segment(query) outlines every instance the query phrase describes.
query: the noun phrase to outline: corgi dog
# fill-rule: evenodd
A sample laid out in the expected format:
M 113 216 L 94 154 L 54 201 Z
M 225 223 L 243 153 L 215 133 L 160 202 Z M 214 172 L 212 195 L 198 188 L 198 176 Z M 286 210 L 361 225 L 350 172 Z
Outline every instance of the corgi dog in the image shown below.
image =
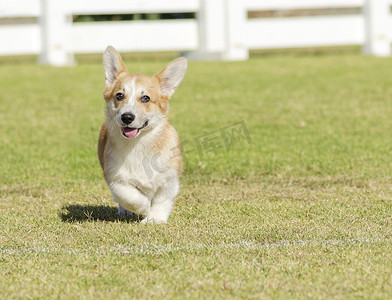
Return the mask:
M 172 210 L 176 197 L 179 192 L 179 177 L 182 170 L 182 165 L 179 139 L 175 129 L 168 122 L 169 100 L 182 80 L 187 70 L 187 59 L 179 58 L 171 62 L 162 70 L 151 77 L 139 74 L 129 74 L 119 53 L 113 47 L 108 46 L 103 55 L 103 60 L 105 79 L 105 88 L 103 93 L 106 104 L 106 119 L 101 128 L 98 143 L 98 156 L 105 180 L 112 194 L 113 200 L 119 204 L 119 213 L 144 215 L 143 223 L 166 223 Z

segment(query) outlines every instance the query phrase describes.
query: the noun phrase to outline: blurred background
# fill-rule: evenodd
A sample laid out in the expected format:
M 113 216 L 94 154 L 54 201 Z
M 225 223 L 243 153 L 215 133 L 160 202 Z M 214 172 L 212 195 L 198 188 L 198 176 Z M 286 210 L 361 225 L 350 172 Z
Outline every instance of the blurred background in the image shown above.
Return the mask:
M 392 27 L 391 6 L 392 0 L 166 0 L 114 0 L 108 1 L 86 0 L 81 1 L 35 0 L 19 0 L 7 1 L 1 0 L 0 5 L 0 57 L 15 58 L 27 55 L 37 56 L 39 62 L 52 65 L 72 65 L 76 63 L 78 55 L 100 53 L 110 44 L 122 52 L 144 53 L 169 51 L 182 53 L 191 59 L 200 60 L 248 60 L 249 54 L 269 51 L 276 49 L 295 49 L 329 47 L 354 47 L 366 54 L 388 57 L 391 53 Z

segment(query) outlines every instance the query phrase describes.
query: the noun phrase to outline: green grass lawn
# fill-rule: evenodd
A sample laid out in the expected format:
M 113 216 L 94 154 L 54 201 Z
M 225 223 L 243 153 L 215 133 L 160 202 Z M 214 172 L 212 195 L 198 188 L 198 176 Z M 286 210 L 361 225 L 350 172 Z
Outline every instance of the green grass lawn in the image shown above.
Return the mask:
M 186 77 L 171 101 L 171 121 L 181 137 L 187 166 L 181 179 L 182 188 L 168 225 L 147 226 L 116 215 L 117 209 L 104 182 L 96 155 L 96 139 L 104 117 L 103 66 L 92 61 L 70 68 L 58 68 L 2 61 L 0 65 L 0 290 L 1 298 L 126 299 L 132 298 L 199 299 L 253 298 L 258 299 L 390 299 L 392 291 L 392 60 L 350 54 L 337 55 L 271 55 L 251 59 L 245 63 L 191 62 Z M 166 65 L 170 59 L 159 58 L 152 61 L 126 59 L 129 71 L 152 75 Z

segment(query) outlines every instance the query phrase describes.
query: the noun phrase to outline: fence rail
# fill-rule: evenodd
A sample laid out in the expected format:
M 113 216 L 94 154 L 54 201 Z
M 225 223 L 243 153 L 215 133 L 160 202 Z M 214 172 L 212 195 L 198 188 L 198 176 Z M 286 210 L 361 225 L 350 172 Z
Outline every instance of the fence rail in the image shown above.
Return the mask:
M 71 64 L 73 53 L 87 53 L 102 52 L 106 45 L 112 44 L 121 51 L 190 51 L 189 57 L 200 59 L 221 59 L 236 60 L 247 59 L 249 50 L 256 49 L 320 46 L 362 45 L 365 53 L 383 56 L 391 54 L 392 29 L 391 0 L 168 0 L 164 1 L 158 0 L 71 0 L 67 1 L 49 0 L 16 0 L 10 1 L 0 0 L 0 55 L 40 54 L 41 62 L 57 65 Z M 198 15 L 196 19 L 144 21 L 99 22 L 73 23 L 72 15 L 162 13 L 184 13 L 192 12 Z M 248 18 L 248 13 L 257 11 L 268 12 L 277 12 L 322 10 L 331 8 L 335 10 L 351 8 L 357 9 L 358 13 L 342 15 L 301 15 L 286 17 L 278 12 L 275 17 L 255 18 Z
M 269 10 L 292 9 L 304 9 L 327 8 L 332 8 L 361 7 L 364 5 L 365 0 L 260 0 L 245 0 L 246 7 L 250 10 Z M 381 0 L 384 1 L 390 1 L 388 0 Z

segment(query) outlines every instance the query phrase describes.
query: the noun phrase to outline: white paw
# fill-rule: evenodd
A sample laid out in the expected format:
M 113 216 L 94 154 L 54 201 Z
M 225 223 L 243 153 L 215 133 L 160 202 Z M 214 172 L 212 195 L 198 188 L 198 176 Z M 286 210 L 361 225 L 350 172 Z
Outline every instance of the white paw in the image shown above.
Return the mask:
M 158 219 L 158 218 L 147 217 L 145 218 L 140 222 L 143 224 L 166 224 L 167 222 L 167 220 Z

